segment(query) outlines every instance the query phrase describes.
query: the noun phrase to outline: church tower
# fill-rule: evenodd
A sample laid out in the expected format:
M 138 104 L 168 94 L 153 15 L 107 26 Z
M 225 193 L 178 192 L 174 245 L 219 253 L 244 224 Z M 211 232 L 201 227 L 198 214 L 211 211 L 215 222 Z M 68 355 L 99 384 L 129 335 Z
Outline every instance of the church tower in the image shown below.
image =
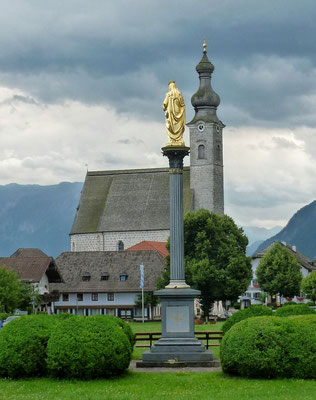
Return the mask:
M 217 117 L 216 110 L 220 103 L 220 96 L 212 89 L 211 82 L 211 76 L 214 70 L 214 67 L 207 57 L 206 44 L 203 44 L 204 49 L 202 58 L 196 69 L 199 75 L 200 83 L 199 90 L 191 97 L 191 102 L 195 110 L 195 115 L 191 122 L 187 124 L 190 131 L 190 188 L 193 189 L 193 210 L 197 210 L 202 208 L 220 214 L 224 213 L 223 167 L 223 152 L 222 131 L 225 126 Z

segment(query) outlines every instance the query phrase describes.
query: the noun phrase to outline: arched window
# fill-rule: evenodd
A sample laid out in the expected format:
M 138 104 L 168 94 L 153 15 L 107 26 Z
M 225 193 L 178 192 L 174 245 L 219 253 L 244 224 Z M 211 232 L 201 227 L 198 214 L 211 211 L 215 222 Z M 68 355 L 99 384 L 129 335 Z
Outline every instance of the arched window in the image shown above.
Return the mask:
M 198 159 L 205 159 L 205 146 L 203 145 L 199 145 L 198 148 Z
M 118 246 L 118 251 L 123 251 L 124 249 L 124 244 L 121 240 L 119 242 L 118 240 L 117 248 Z

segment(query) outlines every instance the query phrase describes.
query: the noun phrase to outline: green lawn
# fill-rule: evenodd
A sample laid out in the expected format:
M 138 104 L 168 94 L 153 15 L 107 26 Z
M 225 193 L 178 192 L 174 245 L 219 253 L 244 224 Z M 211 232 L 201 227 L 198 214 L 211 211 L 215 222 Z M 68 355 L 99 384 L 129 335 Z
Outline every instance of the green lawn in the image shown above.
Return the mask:
M 290 380 L 253 380 L 228 377 L 221 373 L 182 373 L 178 372 L 164 373 L 149 373 L 129 372 L 123 377 L 110 380 L 101 380 L 84 382 L 76 381 L 62 381 L 47 379 L 34 379 L 14 381 L 8 380 L 0 380 L 0 400 L 73 400 L 126 399 L 130 400 L 141 399 L 160 400 L 164 399 L 173 400 L 193 399 L 232 400 L 259 400 L 263 399 L 274 400 L 314 400 L 316 396 L 316 381 Z
M 0 379 L 0 400 L 85 400 L 124 399 L 129 400 L 140 399 L 161 400 L 165 399 L 172 400 L 194 399 L 229 400 L 316 400 L 316 380 L 265 380 L 231 377 L 219 372 L 194 372 L 186 373 L 173 371 L 168 373 L 134 372 L 128 372 L 120 378 L 82 382 L 78 381 L 65 381 L 42 378 L 17 380 Z M 151 323 L 130 323 L 134 332 L 161 332 L 161 325 L 157 322 Z M 195 331 L 212 331 L 221 330 L 222 322 L 215 325 L 199 325 L 195 326 Z M 134 358 L 140 358 L 144 349 L 137 349 L 134 353 Z M 214 347 L 213 352 L 217 357 L 219 347 Z

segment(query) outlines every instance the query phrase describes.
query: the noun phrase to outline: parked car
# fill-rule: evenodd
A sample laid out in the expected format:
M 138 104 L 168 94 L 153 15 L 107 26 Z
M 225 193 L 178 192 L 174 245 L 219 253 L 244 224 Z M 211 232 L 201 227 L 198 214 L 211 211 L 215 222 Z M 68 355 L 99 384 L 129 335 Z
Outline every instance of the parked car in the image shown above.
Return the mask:
M 4 319 L 3 326 L 3 327 L 10 322 L 15 319 L 21 317 L 19 316 L 12 316 L 8 317 L 5 321 Z

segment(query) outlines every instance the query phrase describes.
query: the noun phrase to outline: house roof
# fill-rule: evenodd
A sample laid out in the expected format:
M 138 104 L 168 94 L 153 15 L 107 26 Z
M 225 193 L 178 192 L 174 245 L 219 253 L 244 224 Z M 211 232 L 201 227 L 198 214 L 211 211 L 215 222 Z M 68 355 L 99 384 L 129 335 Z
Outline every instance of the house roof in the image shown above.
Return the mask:
M 306 256 L 297 250 L 295 246 L 287 243 L 285 242 L 273 242 L 267 247 L 265 249 L 261 250 L 252 257 L 253 259 L 262 257 L 277 243 L 281 244 L 282 246 L 287 248 L 297 259 L 300 264 L 304 267 L 310 271 L 315 270 L 316 270 L 316 267 L 314 266 L 312 261 Z
M 169 254 L 168 250 L 166 248 L 166 242 L 148 241 L 143 241 L 139 243 L 126 249 L 126 251 L 145 250 L 157 250 L 163 257 L 167 257 Z
M 117 252 L 113 251 L 109 252 L 100 251 L 80 252 L 63 252 L 56 260 L 56 264 L 62 275 L 64 283 L 54 284 L 50 285 L 51 290 L 57 290 L 68 293 L 75 292 L 136 292 L 140 291 L 140 270 L 139 266 L 143 264 L 145 269 L 144 286 L 144 291 L 151 291 L 155 290 L 156 282 L 163 269 L 165 259 L 156 250 L 146 251 L 125 251 Z M 120 281 L 120 275 L 128 275 L 127 281 Z M 90 276 L 90 280 L 82 280 L 82 276 Z M 101 276 L 108 276 L 108 280 L 101 280 Z
M 131 231 L 156 230 L 166 230 L 170 228 L 169 219 L 169 168 L 150 169 L 128 170 L 87 172 L 79 204 L 70 234 L 100 232 Z M 183 175 L 184 199 L 184 212 L 191 210 L 192 204 L 192 191 L 190 187 L 190 174 L 189 167 L 185 167 Z
M 12 256 L 7 258 L 1 257 L 0 260 L 0 266 L 6 265 L 7 269 L 12 270 L 23 280 L 38 283 L 42 278 L 45 273 L 46 273 L 49 282 L 57 282 L 61 280 L 61 277 L 54 261 L 53 258 L 45 256 L 46 257 L 30 257 Z
M 44 252 L 37 248 L 20 248 L 14 252 L 11 256 L 12 257 L 48 257 Z

